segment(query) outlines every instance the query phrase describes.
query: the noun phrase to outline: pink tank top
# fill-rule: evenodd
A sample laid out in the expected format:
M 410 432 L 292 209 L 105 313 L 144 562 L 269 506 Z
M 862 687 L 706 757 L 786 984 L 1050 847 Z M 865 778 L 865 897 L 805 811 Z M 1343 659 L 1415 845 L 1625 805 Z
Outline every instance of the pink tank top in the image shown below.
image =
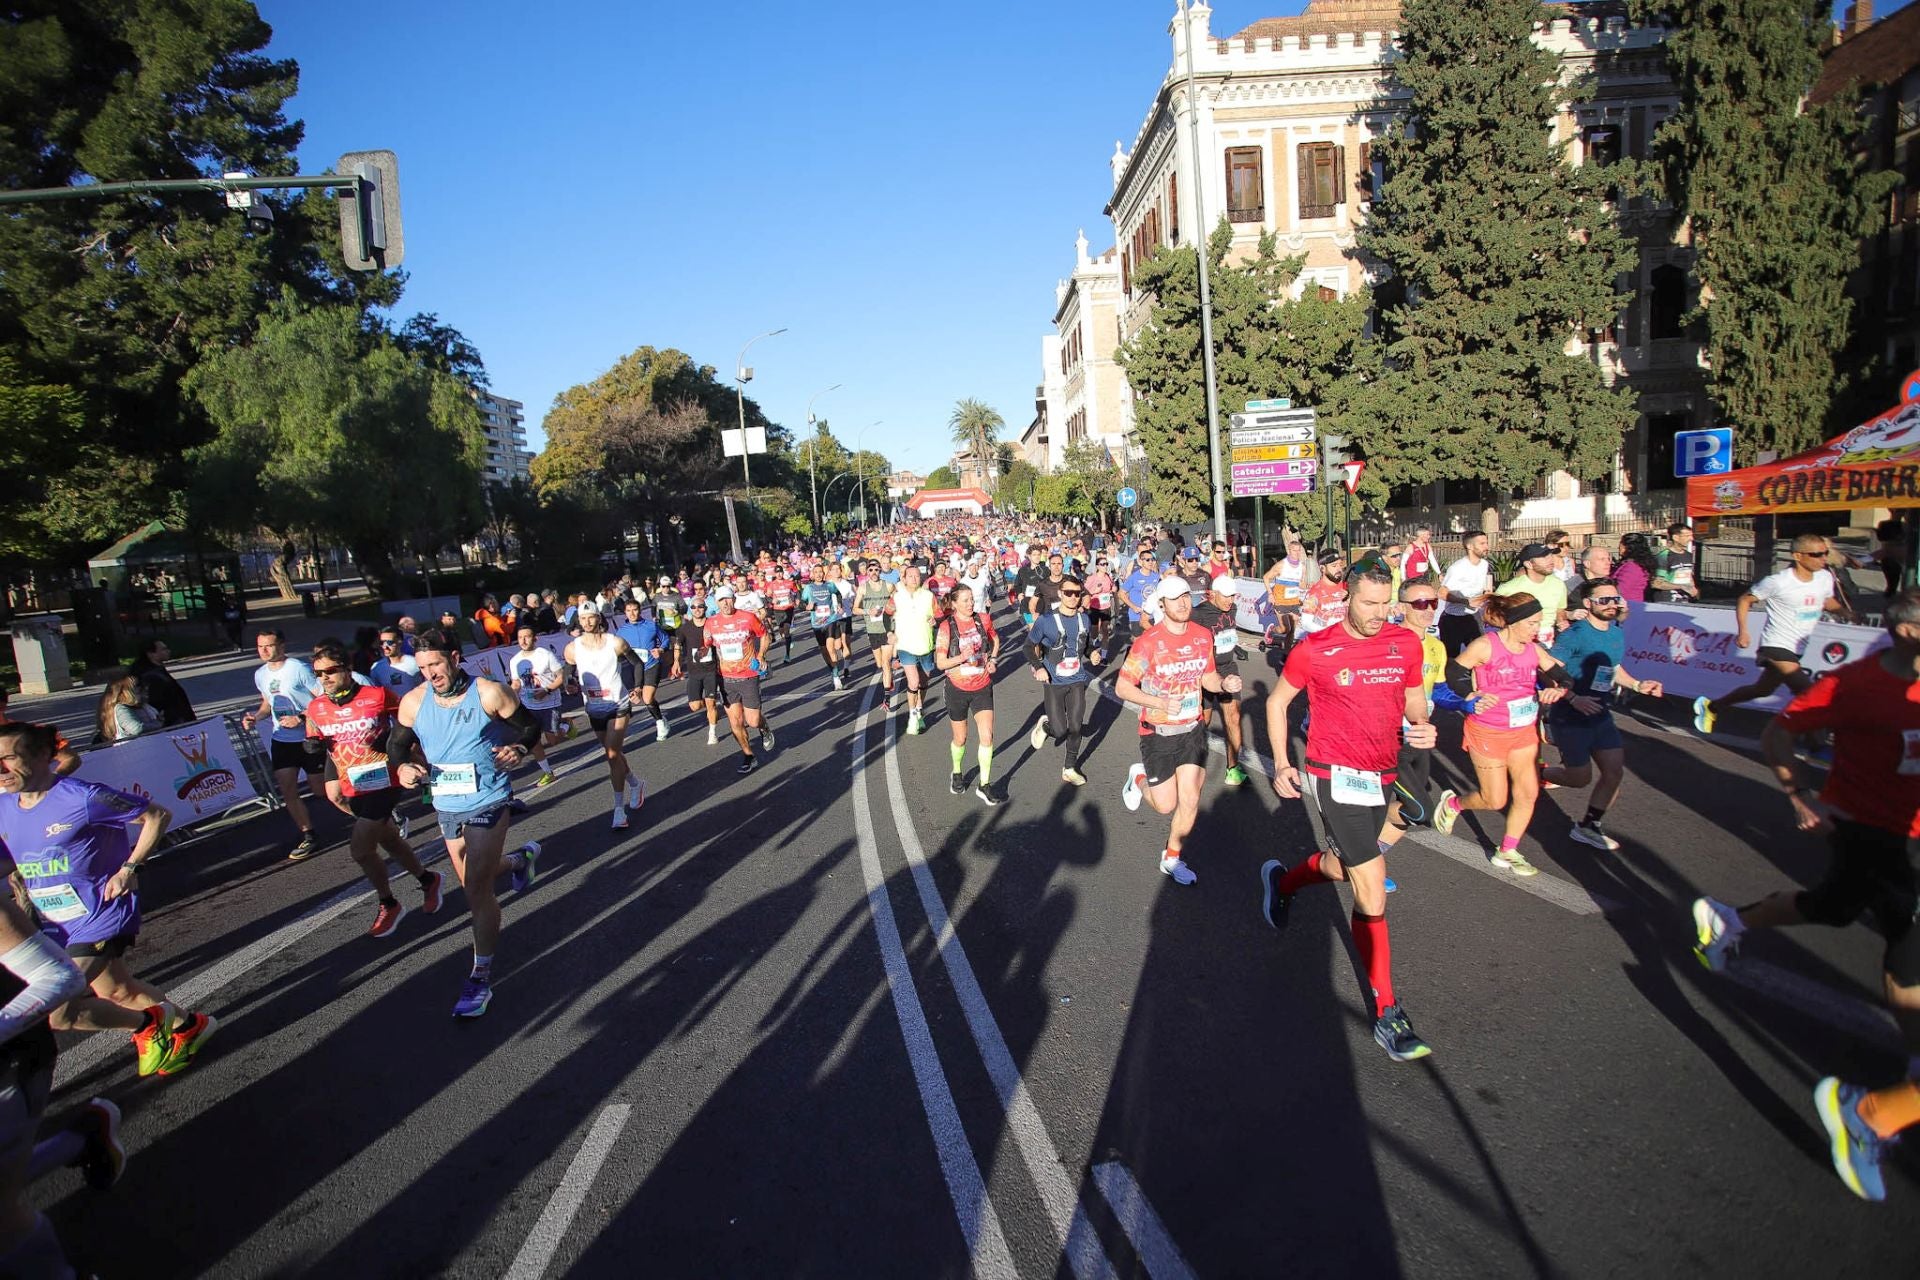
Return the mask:
M 1492 657 L 1475 670 L 1477 692 L 1492 694 L 1500 700 L 1496 705 L 1477 716 L 1480 723 L 1491 729 L 1523 728 L 1537 724 L 1539 712 L 1536 687 L 1538 668 L 1538 657 L 1536 644 L 1528 641 L 1517 654 L 1509 650 L 1498 633 L 1489 631 L 1487 635 L 1491 645 Z

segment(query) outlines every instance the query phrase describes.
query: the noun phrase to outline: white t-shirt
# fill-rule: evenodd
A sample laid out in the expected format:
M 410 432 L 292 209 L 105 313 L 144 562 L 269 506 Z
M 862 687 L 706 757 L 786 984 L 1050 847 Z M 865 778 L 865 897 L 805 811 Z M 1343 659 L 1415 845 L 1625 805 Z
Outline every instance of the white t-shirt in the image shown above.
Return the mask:
M 375 662 L 371 669 L 372 682 L 401 696 L 422 682 L 415 657 L 402 654 L 394 658 L 382 658 Z
M 561 687 L 545 688 L 554 675 L 563 671 L 563 666 L 549 649 L 537 646 L 531 651 L 515 651 L 507 661 L 507 668 L 514 693 L 521 703 L 530 710 L 549 710 L 560 702 L 562 694 Z
M 757 614 L 765 612 L 767 606 L 763 597 L 757 591 L 750 590 L 736 594 L 735 606 L 738 611 Z
M 304 743 L 306 737 L 305 714 L 308 703 L 323 693 L 319 681 L 305 662 L 295 658 L 285 658 L 277 670 L 264 664 L 255 671 L 256 688 L 271 707 L 272 740 L 282 742 Z M 284 716 L 302 716 L 303 723 L 290 728 L 279 725 L 278 718 Z
M 1835 594 L 1833 574 L 1827 569 L 1816 570 L 1810 581 L 1802 581 L 1791 568 L 1777 572 L 1753 585 L 1749 593 L 1765 603 L 1766 617 L 1758 647 L 1784 649 L 1798 653 L 1825 612 L 1825 605 Z
M 1483 557 L 1476 565 L 1463 555 L 1448 567 L 1443 578 L 1443 589 L 1449 596 L 1456 593 L 1470 600 L 1488 591 L 1491 584 L 1491 562 Z M 1452 616 L 1471 616 L 1477 611 L 1465 605 L 1448 600 L 1444 608 L 1445 613 Z

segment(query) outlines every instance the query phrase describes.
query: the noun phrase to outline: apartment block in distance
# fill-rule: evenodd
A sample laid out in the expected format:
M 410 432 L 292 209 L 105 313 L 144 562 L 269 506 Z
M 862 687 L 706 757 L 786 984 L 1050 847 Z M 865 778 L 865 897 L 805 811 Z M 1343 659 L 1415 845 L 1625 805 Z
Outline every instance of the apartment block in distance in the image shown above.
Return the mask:
M 487 484 L 507 485 L 516 480 L 529 480 L 532 453 L 528 451 L 523 402 L 498 397 L 485 390 L 474 389 L 473 395 L 484 421 L 487 446 L 483 477 Z

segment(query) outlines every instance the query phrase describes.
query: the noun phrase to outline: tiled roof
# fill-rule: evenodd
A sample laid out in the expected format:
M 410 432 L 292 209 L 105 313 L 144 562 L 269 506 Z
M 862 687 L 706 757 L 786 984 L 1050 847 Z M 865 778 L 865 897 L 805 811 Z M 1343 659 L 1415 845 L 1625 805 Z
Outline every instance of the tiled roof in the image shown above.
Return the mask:
M 1814 105 L 1826 101 L 1852 82 L 1868 85 L 1894 84 L 1920 64 L 1920 3 L 1910 3 L 1827 51 L 1822 73 L 1808 97 Z
M 1298 16 L 1261 19 L 1231 36 L 1229 42 L 1339 33 L 1399 31 L 1402 6 L 1399 0 L 1310 0 L 1304 12 Z M 1557 3 L 1550 1 L 1548 8 L 1577 10 L 1588 17 L 1625 17 L 1627 12 L 1621 0 L 1563 0 Z

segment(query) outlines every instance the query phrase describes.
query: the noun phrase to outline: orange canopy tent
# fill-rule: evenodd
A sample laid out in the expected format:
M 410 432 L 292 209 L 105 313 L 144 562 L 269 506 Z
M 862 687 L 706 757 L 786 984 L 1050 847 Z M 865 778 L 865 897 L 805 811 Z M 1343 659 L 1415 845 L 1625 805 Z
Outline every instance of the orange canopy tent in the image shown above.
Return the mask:
M 1687 479 L 1688 515 L 1698 517 L 1814 513 L 1873 507 L 1920 508 L 1920 376 L 1919 372 L 1904 381 L 1901 404 L 1818 447 L 1789 458 L 1721 474 Z

